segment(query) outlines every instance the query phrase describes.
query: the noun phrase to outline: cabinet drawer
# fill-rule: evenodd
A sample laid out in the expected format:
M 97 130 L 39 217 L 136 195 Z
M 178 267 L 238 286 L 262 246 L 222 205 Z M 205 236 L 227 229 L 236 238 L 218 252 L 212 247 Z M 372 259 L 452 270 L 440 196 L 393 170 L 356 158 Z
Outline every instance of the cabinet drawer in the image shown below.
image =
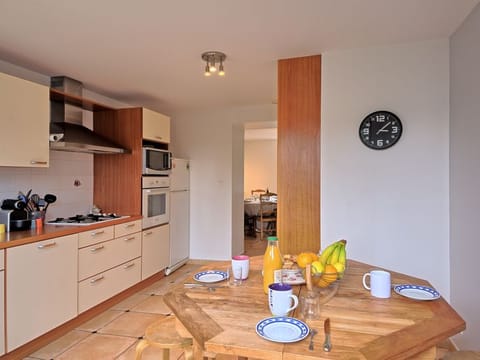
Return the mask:
M 80 233 L 79 236 L 79 248 L 91 245 L 104 241 L 109 240 L 114 238 L 114 226 L 110 226 Z
M 141 261 L 139 257 L 100 274 L 84 280 L 78 284 L 79 295 L 78 302 L 78 312 L 81 313 L 98 304 L 106 300 L 120 292 L 134 285 L 140 281 L 141 273 Z
M 142 229 L 142 222 L 141 220 L 137 220 L 131 222 L 120 224 L 114 226 L 115 237 L 117 238 L 125 235 L 130 234 L 137 232 L 140 232 Z
M 137 233 L 92 245 L 79 250 L 79 272 L 78 279 L 82 280 L 106 270 L 110 269 L 131 259 L 141 256 L 141 233 Z

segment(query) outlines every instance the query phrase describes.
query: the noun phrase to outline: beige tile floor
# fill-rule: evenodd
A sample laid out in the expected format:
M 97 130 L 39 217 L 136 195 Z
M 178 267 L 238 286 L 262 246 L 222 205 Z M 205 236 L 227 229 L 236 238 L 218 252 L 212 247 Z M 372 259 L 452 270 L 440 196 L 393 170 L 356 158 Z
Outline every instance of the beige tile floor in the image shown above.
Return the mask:
M 96 317 L 74 329 L 55 341 L 31 354 L 25 359 L 32 360 L 47 360 L 51 359 L 66 360 L 93 360 L 108 359 L 129 360 L 135 358 L 135 348 L 139 340 L 144 334 L 146 327 L 159 318 L 170 315 L 171 311 L 163 301 L 163 295 L 173 287 L 183 283 L 186 278 L 191 277 L 200 266 L 200 264 L 186 264 L 168 276 L 135 294 Z M 154 359 L 158 360 L 162 359 L 161 350 L 151 347 L 144 351 L 142 359 L 147 360 Z M 182 357 L 182 352 L 172 353 L 170 358 L 175 359 Z
M 60 338 L 28 356 L 25 360 L 47 360 L 51 359 L 66 360 L 114 360 L 133 360 L 135 356 L 135 347 L 142 336 L 147 326 L 159 318 L 170 315 L 171 311 L 163 301 L 163 295 L 175 286 L 181 285 L 185 279 L 192 276 L 201 265 L 201 261 L 186 264 L 168 276 L 135 294 L 96 317 L 64 335 Z M 245 254 L 252 256 L 264 254 L 267 241 L 261 241 L 257 238 L 245 238 Z M 162 360 L 162 355 L 159 349 L 149 347 L 143 353 L 142 360 Z M 171 359 L 182 358 L 182 352 L 171 352 Z

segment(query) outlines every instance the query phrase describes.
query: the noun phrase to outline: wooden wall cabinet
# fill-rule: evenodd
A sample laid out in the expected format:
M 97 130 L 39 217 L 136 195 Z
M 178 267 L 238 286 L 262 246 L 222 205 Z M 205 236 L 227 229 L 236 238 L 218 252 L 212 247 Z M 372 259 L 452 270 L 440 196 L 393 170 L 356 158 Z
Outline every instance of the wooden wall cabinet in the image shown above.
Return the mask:
M 143 138 L 144 139 L 152 141 L 166 143 L 170 143 L 170 118 L 164 115 L 145 108 L 143 108 L 142 111 Z
M 7 351 L 10 351 L 77 316 L 77 287 L 76 283 L 78 262 L 77 251 L 78 235 L 74 234 L 30 244 L 23 245 L 6 249 L 6 311 Z
M 169 264 L 170 246 L 169 242 L 170 226 L 169 224 L 159 226 L 144 230 L 142 234 L 142 280 L 147 278 L 166 268 Z
M 127 149 L 131 150 L 131 154 L 109 155 L 94 154 L 94 203 L 106 212 L 113 212 L 124 215 L 141 215 L 141 188 L 142 166 L 142 142 L 144 138 L 160 142 L 158 136 L 162 138 L 165 148 L 170 140 L 170 119 L 165 116 L 143 108 L 129 108 L 110 111 L 100 111 L 94 113 L 94 127 L 95 131 Z
M 2 136 L 0 144 L 0 166 L 29 167 L 49 167 L 49 127 L 50 119 L 49 96 L 49 88 L 45 86 L 4 74 L 0 72 L 0 115 L 2 126 L 1 130 Z

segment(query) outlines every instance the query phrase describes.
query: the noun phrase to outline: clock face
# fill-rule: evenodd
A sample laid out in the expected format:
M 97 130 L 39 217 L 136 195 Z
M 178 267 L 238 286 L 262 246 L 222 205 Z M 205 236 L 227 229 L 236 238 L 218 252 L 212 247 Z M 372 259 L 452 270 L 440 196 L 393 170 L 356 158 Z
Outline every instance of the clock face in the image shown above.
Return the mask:
M 386 111 L 377 111 L 367 115 L 360 125 L 359 130 L 359 135 L 362 142 L 371 149 L 379 150 L 386 149 L 392 146 L 400 139 L 402 132 L 402 124 L 399 118 L 393 113 Z

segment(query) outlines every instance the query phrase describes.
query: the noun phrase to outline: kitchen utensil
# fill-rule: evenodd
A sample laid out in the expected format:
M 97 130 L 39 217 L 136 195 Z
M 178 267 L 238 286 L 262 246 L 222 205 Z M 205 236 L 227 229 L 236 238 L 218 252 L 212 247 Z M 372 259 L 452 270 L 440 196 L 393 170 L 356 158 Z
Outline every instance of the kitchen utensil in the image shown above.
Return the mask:
M 55 202 L 57 198 L 55 195 L 51 194 L 46 194 L 44 197 L 44 199 L 47 204 L 44 209 L 45 212 L 50 204 Z
M 320 306 L 319 295 L 313 291 L 311 277 L 311 265 L 307 264 L 305 273 L 307 292 L 306 294 L 301 296 L 299 300 L 299 309 L 300 317 L 306 321 L 318 318 L 320 315 Z
M 39 208 L 40 196 L 37 194 L 33 194 L 30 199 L 32 204 L 33 204 L 34 209 L 30 209 L 39 211 L 41 209 Z
M 330 334 L 330 320 L 331 319 L 327 318 L 324 323 L 325 340 L 323 346 L 323 350 L 326 352 L 330 352 L 332 347 L 331 343 Z
M 312 351 L 314 350 L 314 345 L 313 340 L 314 336 L 319 332 L 315 329 L 311 329 L 311 333 L 310 331 L 311 336 L 310 337 L 309 350 Z

